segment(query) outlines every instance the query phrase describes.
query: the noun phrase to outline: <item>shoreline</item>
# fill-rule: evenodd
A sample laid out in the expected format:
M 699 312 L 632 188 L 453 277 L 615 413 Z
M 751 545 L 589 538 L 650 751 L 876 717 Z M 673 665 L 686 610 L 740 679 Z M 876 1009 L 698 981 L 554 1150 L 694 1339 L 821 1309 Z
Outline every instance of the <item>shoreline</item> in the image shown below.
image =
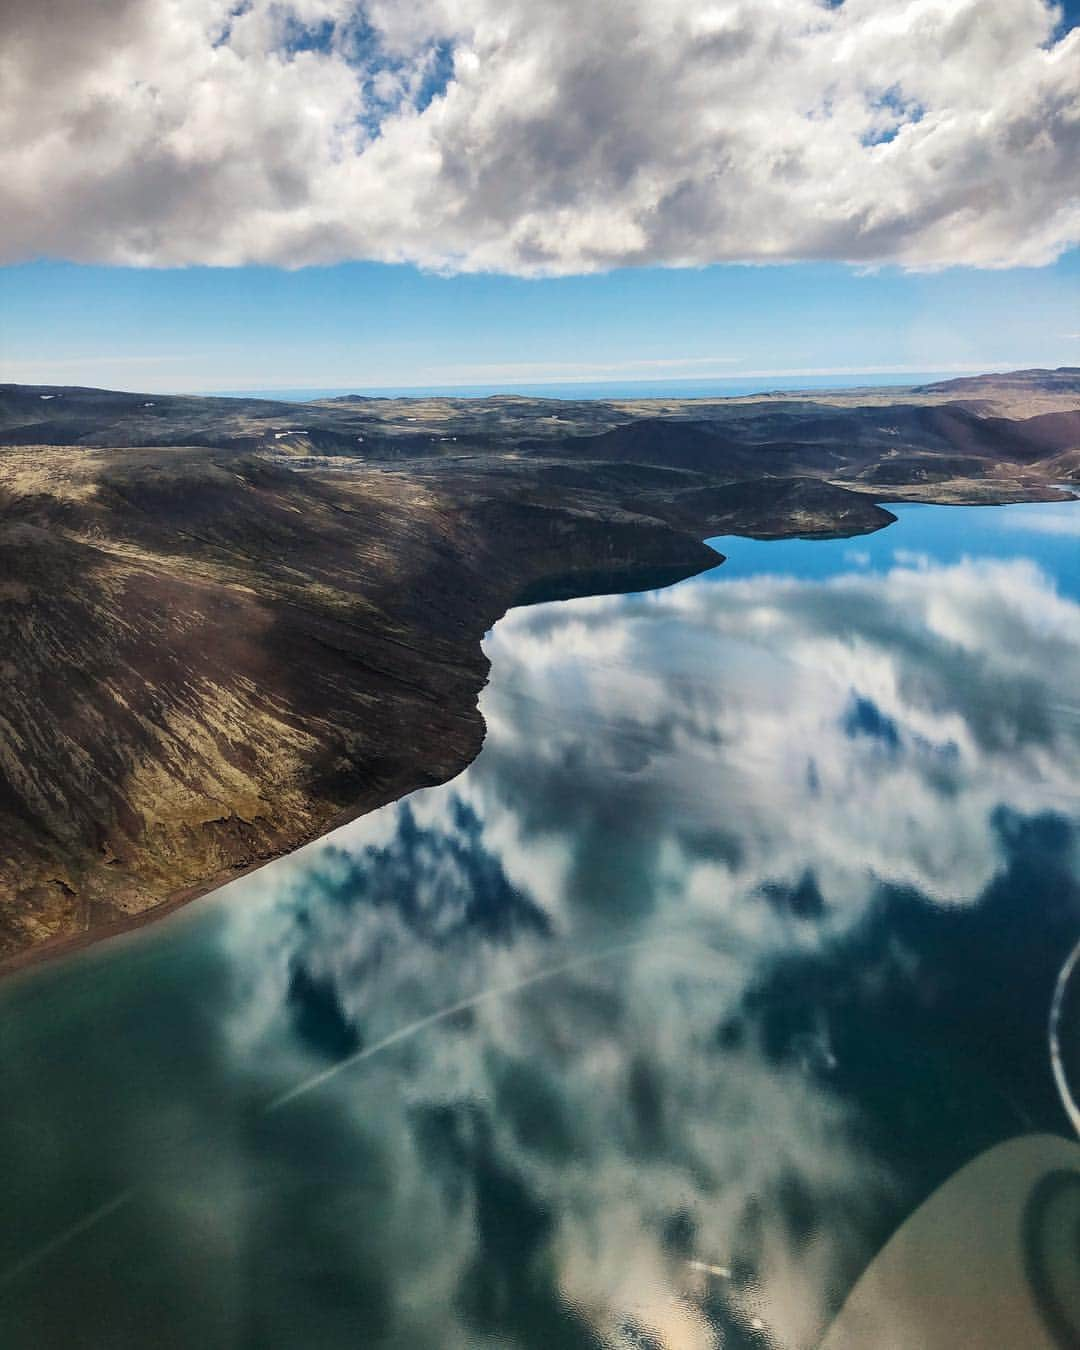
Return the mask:
M 37 966 L 60 961 L 103 943 L 126 936 L 142 928 L 166 919 L 195 902 L 222 890 L 231 883 L 253 874 L 288 857 L 358 819 L 401 800 L 422 788 L 438 786 L 458 776 L 475 760 L 479 750 L 447 778 L 437 781 L 428 780 L 414 786 L 407 786 L 383 800 L 364 805 L 356 810 L 347 809 L 323 828 L 287 847 L 243 865 L 222 870 L 204 881 L 191 884 L 167 895 L 154 905 L 110 923 L 73 933 L 57 935 L 0 958 L 0 982 L 13 978 Z
M 434 778 L 418 766 L 414 782 L 402 782 L 371 800 L 346 807 L 310 833 L 249 862 L 224 868 L 202 880 L 176 889 L 151 906 L 111 922 L 72 933 L 57 934 L 0 958 L 0 981 L 13 978 L 45 964 L 63 960 L 167 918 L 196 901 L 293 854 L 363 816 L 399 801 L 422 788 L 450 782 L 472 764 L 486 741 L 486 727 L 480 717 L 480 738 L 473 751 L 453 766 L 450 773 Z M 694 570 L 670 569 L 682 573 L 663 581 L 661 585 L 629 586 L 598 590 L 589 584 L 589 574 L 581 574 L 582 588 L 571 593 L 565 583 L 549 577 L 531 583 L 484 628 L 485 634 L 512 609 L 539 603 L 554 603 L 595 594 L 626 594 L 638 590 L 661 589 L 722 565 L 726 558 L 713 550 L 716 559 Z M 874 504 L 976 505 L 1003 506 L 1027 503 L 1046 504 L 1076 500 L 1078 495 L 1056 485 L 1039 488 L 1033 488 L 1020 496 L 1012 494 L 961 501 L 955 497 L 899 496 L 874 494 Z M 817 531 L 809 538 L 858 538 L 866 529 L 851 533 Z M 764 536 L 771 541 L 801 537 L 797 527 L 783 533 Z M 726 534 L 751 538 L 763 536 L 725 528 Z M 877 529 L 888 529 L 896 517 L 878 525 Z M 647 580 L 648 569 L 643 567 L 639 580 Z
M 895 519 L 883 503 L 988 504 L 1068 501 L 1062 482 L 1080 476 L 1080 385 L 1067 370 L 961 382 L 866 404 L 858 391 L 819 400 L 582 404 L 428 399 L 312 405 L 303 428 L 282 432 L 277 405 L 62 389 L 42 421 L 41 389 L 7 385 L 0 409 L 0 697 L 5 716 L 0 764 L 0 977 L 140 927 L 423 785 L 445 781 L 471 762 L 485 738 L 476 700 L 488 674 L 481 637 L 508 608 L 529 603 L 660 587 L 718 564 L 707 538 L 856 538 Z
M 474 762 L 486 741 L 487 727 L 475 706 L 481 732 L 478 743 L 448 774 L 435 777 L 419 767 L 415 782 L 405 782 L 373 800 L 345 808 L 309 834 L 248 863 L 222 869 L 203 880 L 179 888 L 151 906 L 118 919 L 73 933 L 58 934 L 0 958 L 0 982 L 16 977 L 39 966 L 60 961 L 111 940 L 121 938 L 167 918 L 199 900 L 209 896 L 231 884 L 297 852 L 358 819 L 401 800 L 424 788 L 439 786 L 456 778 Z M 512 609 L 543 603 L 555 603 L 596 594 L 627 594 L 631 590 L 591 590 L 587 575 L 581 577 L 585 588 L 575 595 L 552 594 L 544 599 L 527 597 L 528 586 L 486 626 L 479 640 L 481 661 L 488 663 L 482 648 L 483 636 Z M 647 585 L 634 589 L 660 589 L 722 565 L 725 556 L 710 548 L 711 560 L 693 570 L 673 566 L 662 570 L 677 573 L 657 586 Z M 655 570 L 642 566 L 640 580 L 645 581 Z M 486 673 L 481 689 L 487 684 Z

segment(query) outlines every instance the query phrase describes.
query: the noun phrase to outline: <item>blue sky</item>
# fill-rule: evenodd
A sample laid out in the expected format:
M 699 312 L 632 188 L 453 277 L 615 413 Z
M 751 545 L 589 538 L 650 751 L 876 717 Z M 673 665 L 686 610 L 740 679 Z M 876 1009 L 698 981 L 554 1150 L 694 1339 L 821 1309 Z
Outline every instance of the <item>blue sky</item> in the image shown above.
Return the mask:
M 100 0 L 11 0 L 0 13 L 4 137 L 0 135 L 0 379 L 168 391 L 558 385 L 692 380 L 766 387 L 774 381 L 1080 364 L 1080 37 L 1075 0 L 852 0 L 392 0 Z
M 1080 250 L 1071 250 L 1049 267 L 991 271 L 962 268 L 912 274 L 891 266 L 867 272 L 836 263 L 744 267 L 720 265 L 697 269 L 627 268 L 596 276 L 532 279 L 492 275 L 439 275 L 404 265 L 353 264 L 286 271 L 267 267 L 150 269 L 34 263 L 0 269 L 0 373 L 3 379 L 165 391 L 338 387 L 491 385 L 684 379 L 754 380 L 803 372 L 920 372 L 1080 363 Z

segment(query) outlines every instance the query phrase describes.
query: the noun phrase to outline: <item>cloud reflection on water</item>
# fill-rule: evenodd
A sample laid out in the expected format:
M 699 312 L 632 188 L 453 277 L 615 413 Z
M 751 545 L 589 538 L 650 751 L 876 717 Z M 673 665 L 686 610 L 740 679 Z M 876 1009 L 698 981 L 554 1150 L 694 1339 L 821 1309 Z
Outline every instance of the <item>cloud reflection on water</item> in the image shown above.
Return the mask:
M 264 893 L 226 911 L 223 941 L 235 989 L 227 1024 L 232 1051 L 274 1096 L 416 1023 L 417 1028 L 268 1118 L 259 1148 L 288 1153 L 299 1180 L 332 1134 L 331 1195 L 305 1201 L 328 1268 L 363 1270 L 365 1307 L 380 1308 L 368 1343 L 419 1346 L 812 1346 L 859 1270 L 916 1200 L 986 1143 L 1036 1123 L 1059 1127 L 1039 1041 L 1042 987 L 1078 922 L 1076 784 L 1080 779 L 1080 610 L 1031 562 L 978 560 L 941 567 L 927 561 L 809 583 L 792 578 L 700 579 L 664 592 L 515 611 L 488 638 L 495 676 L 482 701 L 489 734 L 482 756 L 460 779 L 357 822 L 276 875 Z M 277 1255 L 275 1302 L 305 1299 L 303 1264 Z M 434 1014 L 563 962 L 563 971 L 435 1022 Z M 266 1230 L 288 1229 L 289 1199 Z

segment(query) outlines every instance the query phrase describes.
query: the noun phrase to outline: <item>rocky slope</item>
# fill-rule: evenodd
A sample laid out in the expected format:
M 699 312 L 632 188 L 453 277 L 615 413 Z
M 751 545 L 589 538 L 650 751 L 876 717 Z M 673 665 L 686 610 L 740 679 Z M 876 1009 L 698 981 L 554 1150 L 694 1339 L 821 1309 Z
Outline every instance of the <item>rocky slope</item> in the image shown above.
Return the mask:
M 1077 406 L 1039 414 L 1038 427 L 907 393 L 892 406 L 827 406 L 796 399 L 732 405 L 557 404 L 523 400 L 350 400 L 306 406 L 8 386 L 0 391 L 0 834 L 0 957 L 9 963 L 139 921 L 406 791 L 456 774 L 478 750 L 484 732 L 475 704 L 487 670 L 478 640 L 511 603 L 668 582 L 719 561 L 700 541 L 710 533 L 856 535 L 893 519 L 873 498 L 929 491 L 961 500 L 1053 496 L 1052 478 L 1077 476 Z

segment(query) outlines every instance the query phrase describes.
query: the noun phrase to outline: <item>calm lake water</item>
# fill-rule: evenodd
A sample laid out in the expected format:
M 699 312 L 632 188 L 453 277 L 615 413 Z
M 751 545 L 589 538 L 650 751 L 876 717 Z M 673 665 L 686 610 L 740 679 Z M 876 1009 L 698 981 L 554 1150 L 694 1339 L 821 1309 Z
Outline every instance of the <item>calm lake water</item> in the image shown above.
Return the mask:
M 1046 1024 L 1055 982 L 1080 933 L 1080 503 L 999 508 L 898 507 L 899 523 L 870 537 L 831 542 L 716 540 L 728 563 L 667 591 L 517 609 L 486 638 L 493 674 L 481 701 L 489 736 L 478 760 L 452 784 L 415 793 L 146 930 L 0 984 L 0 1345 L 7 1347 L 393 1347 L 402 1349 L 815 1346 L 859 1275 L 906 1216 L 960 1167 L 996 1143 L 1038 1131 L 1072 1134 L 1051 1070 Z M 1068 1011 L 1060 1053 L 1077 1083 L 1076 1019 Z

